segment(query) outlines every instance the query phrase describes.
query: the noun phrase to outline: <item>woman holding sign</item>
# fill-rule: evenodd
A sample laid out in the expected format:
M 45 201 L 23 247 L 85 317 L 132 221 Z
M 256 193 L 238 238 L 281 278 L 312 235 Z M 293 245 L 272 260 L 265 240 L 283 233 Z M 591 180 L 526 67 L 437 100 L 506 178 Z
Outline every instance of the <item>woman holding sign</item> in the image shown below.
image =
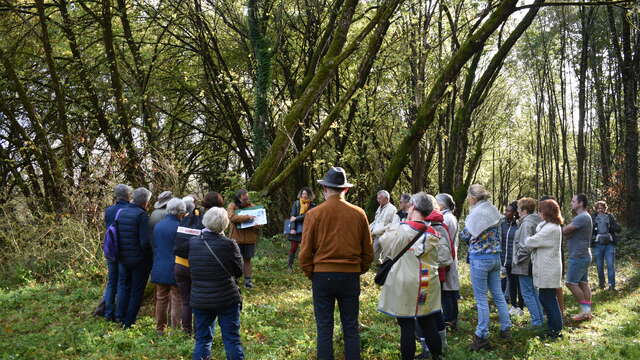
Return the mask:
M 229 237 L 234 240 L 239 246 L 242 257 L 244 262 L 243 266 L 244 284 L 246 288 L 253 288 L 251 259 L 255 254 L 255 249 L 259 234 L 259 226 L 242 227 L 242 224 L 254 220 L 255 216 L 237 214 L 241 210 L 255 206 L 250 201 L 247 190 L 242 189 L 237 191 L 234 197 L 234 201 L 227 206 L 227 211 L 230 222 L 230 232 Z
M 288 235 L 291 245 L 288 258 L 288 267 L 289 271 L 292 271 L 296 253 L 302 238 L 302 234 L 304 218 L 307 212 L 317 205 L 313 203 L 314 195 L 310 188 L 304 187 L 299 192 L 297 198 L 292 205 L 289 222 L 289 231 Z

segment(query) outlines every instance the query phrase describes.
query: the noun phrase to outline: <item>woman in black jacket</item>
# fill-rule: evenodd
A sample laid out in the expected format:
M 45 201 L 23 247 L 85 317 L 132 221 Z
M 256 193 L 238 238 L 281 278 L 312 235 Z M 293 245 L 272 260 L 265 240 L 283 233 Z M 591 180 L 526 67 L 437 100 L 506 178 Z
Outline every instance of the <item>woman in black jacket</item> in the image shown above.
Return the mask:
M 204 226 L 202 224 L 202 217 L 199 209 L 193 203 L 193 208 L 189 210 L 189 205 L 187 205 L 187 209 L 190 215 L 184 218 L 177 230 L 174 249 L 175 261 L 175 267 L 174 269 L 176 281 L 182 301 L 182 328 L 188 334 L 192 334 L 192 310 L 190 305 L 191 285 L 191 275 L 189 269 L 188 252 L 189 254 L 189 241 L 192 236 L 199 235 Z M 208 192 L 205 197 L 202 205 L 204 206 L 206 212 L 209 208 L 216 207 L 224 207 L 224 201 L 221 195 L 216 192 Z
M 291 244 L 288 260 L 288 267 L 291 272 L 297 251 L 302 238 L 302 234 L 304 218 L 307 212 L 317 205 L 313 203 L 314 195 L 310 188 L 304 187 L 299 192 L 297 197 L 292 206 L 290 216 L 290 227 L 288 236 Z
M 191 290 L 191 305 L 195 318 L 195 338 L 196 342 L 193 355 L 193 360 L 210 359 L 212 340 L 216 317 L 220 325 L 224 347 L 228 359 L 244 359 L 243 349 L 240 338 L 240 318 L 241 298 L 236 279 L 243 274 L 243 262 L 239 248 L 235 241 L 226 237 L 222 232 L 230 224 L 225 208 L 213 207 L 204 214 L 202 222 L 205 227 L 202 231 L 201 235 L 190 238 L 188 257 L 192 283 Z

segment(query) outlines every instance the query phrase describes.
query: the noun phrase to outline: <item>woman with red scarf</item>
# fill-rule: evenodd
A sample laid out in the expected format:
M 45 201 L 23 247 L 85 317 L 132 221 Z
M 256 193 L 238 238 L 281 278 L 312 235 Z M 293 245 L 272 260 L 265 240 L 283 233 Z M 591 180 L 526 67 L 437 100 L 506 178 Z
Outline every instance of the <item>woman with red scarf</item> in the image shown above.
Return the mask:
M 434 229 L 425 222 L 425 218 L 433 212 L 433 204 L 426 194 L 422 192 L 411 196 L 407 222 L 393 223 L 380 238 L 380 244 L 384 255 L 392 258 L 399 254 L 420 232 L 424 232 L 391 268 L 381 291 L 378 307 L 379 311 L 396 318 L 400 328 L 400 347 L 402 359 L 414 359 L 416 348 L 415 335 L 416 321 L 424 333 L 426 342 L 434 360 L 441 359 L 442 346 L 440 336 L 437 330 L 437 322 L 441 311 L 440 284 L 437 270 L 438 266 L 437 257 L 439 237 Z

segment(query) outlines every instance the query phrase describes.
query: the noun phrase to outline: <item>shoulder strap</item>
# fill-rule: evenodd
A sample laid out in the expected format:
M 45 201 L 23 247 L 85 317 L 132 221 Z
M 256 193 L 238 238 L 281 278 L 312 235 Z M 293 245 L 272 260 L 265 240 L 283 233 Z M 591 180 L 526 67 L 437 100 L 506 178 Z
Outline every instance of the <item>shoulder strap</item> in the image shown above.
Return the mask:
M 114 220 L 114 222 L 117 221 L 122 210 L 124 210 L 124 208 L 121 208 L 117 210 Z
M 425 230 L 421 230 L 401 251 L 401 252 L 396 255 L 392 260 L 392 264 L 393 264 L 399 260 L 409 248 L 411 248 L 417 241 L 425 232 Z
M 204 238 L 202 234 L 201 233 L 200 237 L 203 241 L 203 242 L 209 251 L 217 261 L 222 267 L 226 274 L 231 278 L 233 278 L 233 277 L 220 260 L 217 256 L 213 251 L 209 245 Z

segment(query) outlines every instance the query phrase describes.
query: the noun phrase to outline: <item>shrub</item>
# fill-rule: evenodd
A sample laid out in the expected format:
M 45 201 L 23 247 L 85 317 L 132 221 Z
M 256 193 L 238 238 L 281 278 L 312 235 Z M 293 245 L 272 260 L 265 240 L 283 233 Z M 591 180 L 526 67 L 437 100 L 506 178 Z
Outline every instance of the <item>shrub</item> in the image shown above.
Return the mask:
M 102 241 L 102 234 L 98 226 L 83 215 L 53 214 L 46 214 L 39 216 L 35 216 L 24 213 L 17 214 L 14 208 L 11 212 L 6 209 L 0 209 L 0 287 L 14 286 L 34 281 L 41 282 L 48 282 L 70 277 L 98 277 L 104 270 L 104 260 L 101 247 Z

